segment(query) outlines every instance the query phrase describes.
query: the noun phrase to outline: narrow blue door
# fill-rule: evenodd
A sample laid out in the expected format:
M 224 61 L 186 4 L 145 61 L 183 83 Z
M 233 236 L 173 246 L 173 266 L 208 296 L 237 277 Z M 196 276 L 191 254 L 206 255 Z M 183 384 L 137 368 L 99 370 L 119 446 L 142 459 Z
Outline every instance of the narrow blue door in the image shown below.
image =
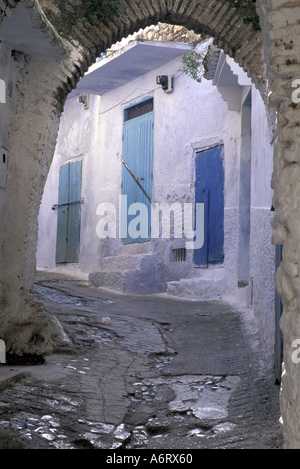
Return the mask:
M 224 259 L 224 251 L 223 247 L 224 243 L 224 168 L 223 164 L 224 158 L 224 150 L 222 145 L 220 145 L 196 154 L 195 199 L 195 203 L 204 203 L 204 243 L 202 248 L 194 250 L 194 262 L 195 266 L 203 267 L 211 263 L 213 264 L 222 263 Z
M 81 161 L 76 161 L 61 166 L 59 172 L 59 183 L 58 206 L 56 257 L 56 263 L 78 262 L 79 258 L 80 234 L 81 208 L 80 210 L 81 198 L 81 184 L 82 166 Z
M 122 157 L 130 171 L 123 165 L 122 170 L 122 196 L 126 196 L 127 200 L 126 205 L 122 205 L 121 214 L 123 227 L 122 238 L 123 243 L 132 243 L 149 241 L 151 237 L 151 209 L 152 191 L 153 169 L 153 107 L 148 104 L 145 100 L 136 111 L 125 114 L 128 118 L 124 120 Z M 136 203 L 142 204 L 141 211 L 136 210 L 137 206 Z M 138 185 L 136 181 L 142 186 L 149 198 L 145 194 Z M 141 115 L 137 114 L 146 111 Z

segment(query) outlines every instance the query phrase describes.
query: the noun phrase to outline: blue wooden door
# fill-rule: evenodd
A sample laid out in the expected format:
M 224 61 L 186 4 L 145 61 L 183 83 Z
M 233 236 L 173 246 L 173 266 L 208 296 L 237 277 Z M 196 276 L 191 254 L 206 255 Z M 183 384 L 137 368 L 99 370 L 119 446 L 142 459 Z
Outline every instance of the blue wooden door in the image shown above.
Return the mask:
M 79 258 L 81 209 L 81 186 L 82 164 L 80 160 L 75 162 L 67 163 L 60 167 L 59 174 L 58 214 L 57 225 L 56 263 L 78 262 Z
M 206 266 L 211 263 L 212 264 L 222 263 L 224 259 L 224 251 L 223 247 L 224 243 L 224 168 L 223 164 L 224 158 L 224 150 L 222 145 L 220 145 L 196 154 L 195 197 L 195 203 L 204 203 L 204 243 L 202 247 L 194 251 L 194 262 L 195 266 Z
M 122 195 L 127 197 L 126 203 L 121 207 L 122 239 L 123 243 L 132 243 L 149 241 L 151 237 L 151 203 L 145 194 L 141 189 L 135 180 L 137 180 L 152 201 L 153 161 L 153 110 L 137 117 L 128 120 L 124 122 L 123 137 L 123 145 L 122 156 L 126 164 L 130 171 L 123 165 L 122 170 Z M 141 211 L 136 211 L 137 205 L 132 204 L 142 204 Z M 136 236 L 132 231 L 132 227 L 136 227 Z M 140 222 L 135 226 L 135 220 Z

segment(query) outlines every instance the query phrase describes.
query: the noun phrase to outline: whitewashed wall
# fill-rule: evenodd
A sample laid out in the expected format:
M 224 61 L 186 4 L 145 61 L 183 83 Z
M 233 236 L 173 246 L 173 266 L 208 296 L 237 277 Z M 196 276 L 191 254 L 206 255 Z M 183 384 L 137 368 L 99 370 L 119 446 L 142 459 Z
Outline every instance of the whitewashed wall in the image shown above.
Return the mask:
M 83 105 L 75 98 L 66 102 L 65 109 L 61 119 L 56 149 L 45 187 L 40 209 L 39 222 L 39 234 L 37 252 L 37 268 L 50 269 L 57 269 L 62 272 L 72 272 L 73 275 L 86 276 L 90 269 L 96 268 L 98 264 L 95 255 L 99 240 L 96 236 L 95 223 L 95 208 L 98 202 L 97 195 L 99 168 L 97 167 L 100 161 L 97 144 L 98 118 L 100 97 L 90 97 L 88 110 L 84 110 Z M 81 208 L 81 231 L 80 262 L 75 264 L 55 264 L 57 218 L 57 211 L 55 207 L 58 201 L 59 167 L 64 163 L 78 160 L 82 160 L 82 196 L 84 202 Z
M 100 268 L 101 258 L 122 253 L 155 252 L 164 266 L 164 283 L 168 280 L 177 280 L 192 273 L 192 252 L 188 252 L 188 261 L 179 265 L 170 262 L 170 245 L 178 246 L 177 240 L 155 240 L 149 243 L 122 246 L 119 239 L 100 240 L 96 235 L 96 225 L 99 218 L 96 214 L 96 209 L 99 203 L 108 202 L 118 207 L 121 183 L 121 164 L 117 156 L 122 154 L 123 109 L 127 105 L 138 101 L 146 96 L 154 96 L 154 156 L 153 179 L 153 200 L 159 203 L 163 202 L 172 203 L 176 201 L 194 202 L 194 171 L 195 152 L 217 144 L 224 144 L 225 151 L 226 199 L 226 207 L 236 207 L 238 185 L 234 182 L 237 169 L 239 132 L 239 113 L 228 112 L 226 104 L 210 81 L 204 79 L 200 85 L 181 72 L 181 60 L 177 59 L 145 76 L 100 97 L 89 96 L 89 110 L 85 110 L 77 98 L 67 101 L 61 124 L 54 160 L 45 189 L 39 218 L 40 232 L 37 255 L 38 268 L 67 270 L 80 274 L 87 274 Z M 57 203 L 58 189 L 58 168 L 60 164 L 75 158 L 81 158 L 83 162 L 83 185 L 82 226 L 80 256 L 80 263 L 70 265 L 55 265 L 55 250 L 57 213 L 50 208 Z M 156 76 L 160 74 L 175 74 L 174 91 L 170 94 L 164 93 L 160 86 L 156 85 Z
M 6 197 L 6 187 L 7 173 L 9 161 L 9 124 L 10 116 L 14 100 L 15 89 L 19 68 L 22 67 L 22 56 L 20 56 L 18 61 L 13 59 L 11 48 L 3 43 L 0 49 L 0 79 L 4 81 L 1 84 L 1 92 L 0 113 L 0 148 L 3 148 L 6 156 L 4 162 L 3 157 L 3 152 L 0 153 L 0 220 L 4 220 L 4 212 Z M 3 228 L 3 223 L 0 223 L 0 245 L 2 244 Z M 0 297 L 1 295 L 1 283 L 0 281 Z M 5 92 L 5 100 L 3 95 Z
M 267 359 L 271 359 L 274 352 L 273 348 L 275 331 L 275 247 L 270 242 L 272 235 L 271 221 L 274 213 L 271 209 L 273 192 L 270 188 L 273 165 L 273 146 L 271 143 L 273 137 L 268 122 L 265 107 L 257 90 L 253 88 L 252 95 L 253 102 L 252 115 L 252 142 L 251 181 L 251 247 L 250 251 L 251 265 L 251 276 L 253 284 L 253 290 L 252 294 L 253 300 L 254 313 L 257 320 L 258 327 L 262 335 L 262 344 L 266 354 Z
M 181 72 L 181 59 L 176 59 L 146 75 L 99 97 L 89 96 L 89 107 L 86 111 L 76 98 L 67 101 L 61 124 L 54 160 L 45 189 L 39 218 L 40 230 L 37 257 L 38 268 L 67 272 L 87 278 L 90 273 L 103 270 L 103 260 L 108 256 L 151 254 L 155 256 L 159 269 L 159 279 L 161 290 L 165 290 L 174 295 L 206 299 L 217 298 L 250 305 L 251 300 L 259 326 L 263 328 L 268 358 L 273 354 L 274 324 L 274 249 L 271 245 L 271 214 L 272 192 L 270 186 L 272 166 L 272 148 L 265 108 L 258 91 L 252 87 L 252 115 L 248 116 L 251 127 L 251 219 L 249 276 L 251 281 L 246 289 L 239 288 L 238 266 L 241 256 L 239 252 L 240 234 L 239 195 L 244 179 L 240 178 L 241 156 L 242 113 L 238 111 L 229 111 L 226 103 L 211 82 L 204 79 L 198 84 Z M 193 268 L 192 251 L 188 251 L 187 262 L 173 264 L 170 260 L 170 248 L 183 245 L 181 240 L 157 239 L 147 243 L 123 245 L 119 238 L 99 240 L 95 230 L 100 217 L 96 215 L 97 205 L 106 202 L 114 204 L 118 212 L 122 167 L 117 155 L 122 153 L 123 109 L 127 106 L 141 100 L 146 96 L 154 96 L 154 143 L 153 202 L 194 202 L 195 153 L 217 144 L 224 144 L 225 160 L 225 216 L 224 265 L 205 269 Z M 81 238 L 79 263 L 55 265 L 55 253 L 57 212 L 50 208 L 57 203 L 58 191 L 58 167 L 64 162 L 79 158 L 83 161 Z M 156 83 L 156 75 L 175 75 L 173 94 L 166 94 Z M 114 279 L 116 287 L 119 279 L 117 273 Z

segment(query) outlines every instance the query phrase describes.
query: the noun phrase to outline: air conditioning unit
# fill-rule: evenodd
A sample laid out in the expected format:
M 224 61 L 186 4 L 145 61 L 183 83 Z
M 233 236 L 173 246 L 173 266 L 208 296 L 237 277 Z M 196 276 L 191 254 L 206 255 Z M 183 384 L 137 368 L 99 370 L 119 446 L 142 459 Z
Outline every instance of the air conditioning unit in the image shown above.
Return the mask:
M 160 75 L 156 77 L 156 83 L 162 86 L 163 91 L 167 93 L 171 93 L 173 91 L 173 87 L 174 77 L 170 75 Z

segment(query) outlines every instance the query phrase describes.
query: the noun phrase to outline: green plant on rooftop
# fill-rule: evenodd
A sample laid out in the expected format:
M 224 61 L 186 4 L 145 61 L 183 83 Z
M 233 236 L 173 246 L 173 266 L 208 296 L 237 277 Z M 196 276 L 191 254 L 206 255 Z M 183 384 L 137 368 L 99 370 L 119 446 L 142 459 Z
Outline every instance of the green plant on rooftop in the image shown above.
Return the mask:
M 200 83 L 204 74 L 204 68 L 203 61 L 209 49 L 209 47 L 212 42 L 212 38 L 209 37 L 196 45 L 195 49 L 186 51 L 182 57 L 182 71 L 193 79 Z
M 185 73 L 193 79 L 200 83 L 202 78 L 203 72 L 203 67 L 202 62 L 203 64 L 203 58 L 204 58 L 202 54 L 194 50 L 190 51 L 187 51 L 183 53 L 182 60 L 183 65 L 182 68 L 183 72 Z

